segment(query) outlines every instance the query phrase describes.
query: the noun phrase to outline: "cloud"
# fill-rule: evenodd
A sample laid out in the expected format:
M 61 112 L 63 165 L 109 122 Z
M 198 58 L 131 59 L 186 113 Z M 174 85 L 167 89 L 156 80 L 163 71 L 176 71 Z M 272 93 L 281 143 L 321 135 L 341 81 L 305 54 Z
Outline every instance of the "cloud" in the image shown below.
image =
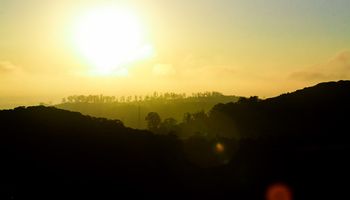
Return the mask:
M 309 69 L 302 70 L 295 72 L 291 73 L 289 76 L 290 79 L 302 81 L 324 81 L 344 79 L 350 79 L 350 51 L 346 50 L 348 51 L 343 51 L 339 53 L 330 59 L 326 62 L 309 68 Z
M 206 66 L 199 68 L 193 70 L 196 71 L 201 74 L 205 74 L 206 76 L 215 77 L 215 78 L 219 77 L 231 77 L 232 79 L 232 75 L 237 75 L 239 72 L 234 69 L 232 69 L 233 67 L 228 66 L 215 65 L 211 66 Z
M 323 73 L 319 72 L 311 71 L 305 71 L 307 70 L 303 71 L 293 72 L 289 77 L 290 79 L 301 80 L 317 81 L 320 80 L 329 79 L 330 77 Z
M 172 66 L 174 65 L 168 64 L 156 64 L 155 66 L 154 64 L 153 70 L 153 74 L 157 76 L 168 76 L 175 75 L 176 73 L 176 71 L 174 67 Z
M 11 62 L 9 61 L 0 61 L 0 73 L 7 73 L 12 72 L 18 69 L 18 67 Z
M 344 64 L 349 65 L 350 63 L 350 50 L 345 50 L 347 51 L 343 51 L 337 54 L 337 55 L 330 59 L 328 63 L 331 64 Z

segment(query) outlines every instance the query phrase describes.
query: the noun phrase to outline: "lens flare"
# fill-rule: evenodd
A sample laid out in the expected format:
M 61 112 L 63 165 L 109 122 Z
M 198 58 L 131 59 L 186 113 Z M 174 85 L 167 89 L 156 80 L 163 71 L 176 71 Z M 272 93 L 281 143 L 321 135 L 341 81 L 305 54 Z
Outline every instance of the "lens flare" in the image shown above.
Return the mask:
M 218 153 L 223 153 L 225 150 L 225 148 L 223 144 L 221 143 L 217 143 L 215 146 L 215 151 Z
M 292 192 L 290 188 L 285 184 L 281 183 L 277 183 L 268 187 L 268 188 L 266 192 L 266 200 L 292 200 Z

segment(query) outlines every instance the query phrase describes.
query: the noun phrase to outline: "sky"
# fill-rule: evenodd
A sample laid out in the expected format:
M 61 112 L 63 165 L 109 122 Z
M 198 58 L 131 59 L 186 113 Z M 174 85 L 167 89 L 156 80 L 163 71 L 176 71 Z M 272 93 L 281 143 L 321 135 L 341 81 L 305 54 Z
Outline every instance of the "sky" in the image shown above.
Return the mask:
M 54 1 L 48 0 L 0 0 L 0 107 L 10 107 L 16 105 L 36 104 L 40 102 L 58 102 L 65 96 L 76 94 L 94 94 L 117 95 L 149 94 L 154 91 L 163 92 L 187 92 L 217 91 L 227 94 L 248 96 L 257 95 L 263 98 L 271 97 L 325 81 L 330 81 L 350 78 L 350 0 L 243 0 L 131 0 L 127 1 L 67 0 Z M 87 16 L 95 16 L 99 19 L 101 8 L 117 8 L 115 11 L 126 10 L 136 19 L 141 31 L 136 31 L 138 35 L 130 27 L 131 21 L 121 22 L 112 32 L 113 36 L 96 38 L 97 29 L 108 29 L 110 21 L 98 21 L 97 25 L 91 26 Z M 129 55 L 135 49 L 127 50 L 136 38 L 141 38 L 135 48 L 147 48 L 147 56 Z M 111 71 L 101 74 L 101 63 L 121 63 Z M 112 47 L 105 51 L 105 46 L 98 46 L 101 40 Z M 84 24 L 88 24 L 82 32 L 76 30 Z M 132 61 L 122 60 L 126 56 L 133 57 Z M 105 55 L 109 55 L 120 60 L 113 60 Z

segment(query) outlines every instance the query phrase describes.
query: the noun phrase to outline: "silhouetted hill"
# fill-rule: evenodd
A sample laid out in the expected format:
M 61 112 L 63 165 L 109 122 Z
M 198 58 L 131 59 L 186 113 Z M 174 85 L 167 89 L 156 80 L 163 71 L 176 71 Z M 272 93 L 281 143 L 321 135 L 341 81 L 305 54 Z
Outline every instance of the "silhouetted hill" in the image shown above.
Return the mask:
M 169 180 L 168 174 L 176 175 L 182 168 L 178 149 L 179 143 L 174 137 L 157 136 L 145 131 L 136 130 L 124 127 L 120 121 L 84 116 L 79 113 L 62 110 L 51 107 L 38 106 L 25 108 L 21 107 L 11 110 L 0 110 L 1 137 L 0 142 L 2 149 L 2 171 L 1 186 L 8 189 L 8 193 L 25 198 L 40 196 L 49 199 L 55 198 L 61 194 L 61 198 L 67 198 L 69 191 L 77 191 L 77 195 L 89 194 L 94 191 L 102 192 L 105 190 L 109 192 L 112 186 L 122 195 L 128 191 L 135 190 L 135 195 L 139 195 L 154 189 L 148 182 L 155 182 L 155 186 L 161 187 L 160 183 L 169 182 L 169 186 L 177 180 Z
M 334 100 L 338 101 L 343 99 L 344 97 L 349 99 L 349 95 L 350 81 L 342 80 L 341 81 L 335 82 L 328 82 L 320 83 L 316 85 L 311 87 L 307 87 L 303 89 L 298 90 L 294 92 L 290 93 L 283 94 L 277 97 L 267 99 L 267 101 L 285 101 L 289 98 L 289 101 L 295 100 L 293 101 L 298 101 L 298 103 L 305 103 L 325 101 Z
M 242 99 L 236 103 L 220 104 L 216 105 L 210 112 L 210 120 L 213 126 L 228 127 L 230 128 L 221 130 L 227 135 L 237 137 L 262 137 L 266 136 L 283 137 L 301 137 L 305 138 L 309 136 L 311 141 L 317 138 L 325 140 L 336 139 L 341 142 L 348 138 L 348 134 L 343 130 L 348 130 L 348 119 L 350 111 L 350 81 L 334 82 L 322 83 L 315 86 L 302 89 L 295 92 L 284 94 L 277 97 L 264 100 L 256 100 Z
M 0 110 L 0 135 L 1 157 L 0 186 L 5 199 L 24 199 L 33 198 L 47 199 L 118 198 L 127 198 L 198 199 L 228 198 L 237 199 L 263 199 L 266 187 L 275 183 L 284 183 L 291 187 L 296 199 L 329 199 L 340 198 L 347 194 L 347 184 L 350 166 L 347 158 L 350 152 L 348 119 L 350 94 L 350 81 L 342 81 L 321 84 L 291 93 L 264 100 L 256 98 L 241 98 L 237 103 L 217 104 L 207 116 L 204 112 L 190 115 L 186 121 L 176 127 L 175 132 L 156 135 L 149 132 L 127 128 L 120 121 L 86 116 L 79 113 L 62 110 L 52 107 L 21 107 L 11 110 Z M 196 131 L 194 135 L 184 140 L 180 140 L 174 135 L 184 130 Z

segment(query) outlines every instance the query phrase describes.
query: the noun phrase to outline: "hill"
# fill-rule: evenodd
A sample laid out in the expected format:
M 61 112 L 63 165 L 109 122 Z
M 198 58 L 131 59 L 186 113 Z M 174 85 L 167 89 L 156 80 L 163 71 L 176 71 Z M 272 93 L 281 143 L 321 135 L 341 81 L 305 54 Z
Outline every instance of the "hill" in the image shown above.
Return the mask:
M 344 130 L 348 130 L 348 124 L 347 119 L 350 112 L 350 81 L 333 82 L 322 83 L 318 85 L 264 100 L 260 100 L 255 98 L 241 98 L 237 103 L 219 104 L 214 107 L 210 112 L 209 117 L 213 130 L 220 131 L 216 134 L 222 134 L 233 137 L 258 137 L 271 136 L 282 137 L 286 136 L 293 137 L 303 136 L 305 140 L 306 135 L 312 139 L 323 137 L 324 140 L 336 138 L 340 141 L 348 136 Z
M 347 158 L 350 152 L 348 122 L 350 81 L 342 81 L 321 84 L 277 97 L 259 101 L 256 97 L 242 98 L 236 103 L 218 104 L 209 113 L 193 114 L 181 124 L 176 125 L 176 131 L 190 130 L 196 133 L 183 141 L 176 137 L 177 132 L 169 134 L 160 128 L 161 135 L 125 127 L 121 121 L 85 116 L 79 113 L 44 106 L 30 107 L 19 107 L 15 109 L 0 111 L 1 178 L 0 183 L 3 199 L 18 199 L 38 198 L 43 199 L 120 198 L 126 196 L 130 198 L 165 198 L 210 199 L 215 198 L 262 199 L 267 187 L 280 182 L 290 187 L 296 199 L 325 199 L 340 198 L 347 194 L 347 182 L 350 168 Z
M 134 128 L 145 129 L 146 127 L 145 117 L 150 112 L 157 112 L 162 119 L 173 118 L 178 122 L 182 121 L 185 113 L 203 111 L 207 112 L 216 104 L 221 103 L 236 102 L 239 98 L 236 96 L 227 96 L 217 92 L 207 92 L 205 93 L 197 93 L 190 96 L 186 96 L 182 94 L 167 93 L 163 94 L 154 93 L 153 95 L 143 97 L 139 96 L 119 97 L 120 98 L 99 95 L 93 96 L 95 95 L 86 96 L 80 95 L 72 96 L 65 98 L 64 102 L 55 106 L 55 107 L 67 110 L 79 112 L 83 114 L 98 117 L 102 117 L 110 119 L 121 119 L 125 125 Z
M 179 142 L 175 137 L 157 136 L 148 132 L 126 128 L 119 120 L 110 120 L 85 116 L 79 113 L 62 110 L 52 107 L 36 106 L 38 107 L 19 107 L 12 110 L 0 110 L 1 139 L 0 139 L 2 163 L 1 178 L 0 184 L 7 194 L 8 200 L 12 194 L 19 198 L 27 198 L 31 197 L 49 199 L 55 198 L 60 199 L 69 197 L 70 192 L 74 192 L 80 198 L 90 194 L 98 195 L 105 190 L 111 192 L 111 186 L 119 191 L 119 195 L 126 195 L 126 191 L 137 190 L 134 194 L 142 194 L 148 190 L 153 191 L 153 186 L 147 186 L 147 182 L 154 181 L 156 186 L 161 188 L 160 183 L 169 181 L 167 175 L 171 174 L 176 175 L 181 170 L 184 163 L 177 160 L 182 158 L 178 149 Z M 177 180 L 171 180 L 175 184 Z

